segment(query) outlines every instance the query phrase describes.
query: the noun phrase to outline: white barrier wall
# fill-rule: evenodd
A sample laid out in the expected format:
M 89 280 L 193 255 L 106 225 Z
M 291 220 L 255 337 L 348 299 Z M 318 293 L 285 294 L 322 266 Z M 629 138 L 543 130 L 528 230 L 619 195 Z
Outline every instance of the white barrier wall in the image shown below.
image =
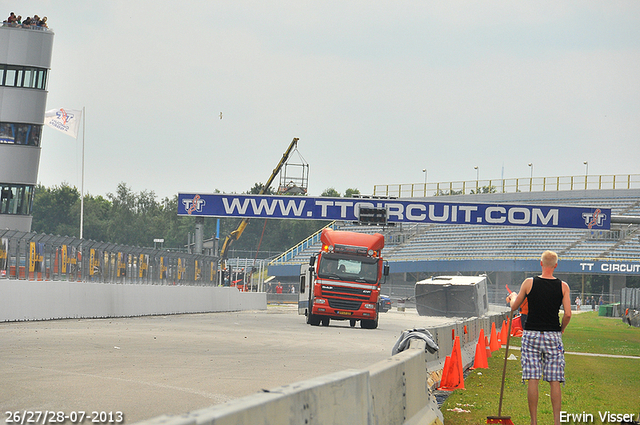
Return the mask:
M 230 311 L 266 309 L 266 293 L 239 292 L 236 288 L 224 287 L 153 285 L 119 284 L 109 284 L 85 282 L 0 280 L 0 322 L 9 321 L 40 320 L 75 318 L 132 317 L 133 316 Z

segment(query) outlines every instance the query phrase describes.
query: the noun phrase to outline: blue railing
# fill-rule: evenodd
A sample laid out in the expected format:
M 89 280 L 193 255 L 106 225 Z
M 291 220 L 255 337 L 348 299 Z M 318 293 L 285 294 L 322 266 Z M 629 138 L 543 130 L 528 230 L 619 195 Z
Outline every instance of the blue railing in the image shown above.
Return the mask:
M 302 252 L 309 247 L 315 244 L 320 240 L 320 236 L 323 229 L 327 228 L 336 229 L 337 223 L 333 221 L 304 240 L 277 257 L 269 263 L 271 265 L 285 263 L 292 261 L 298 254 Z

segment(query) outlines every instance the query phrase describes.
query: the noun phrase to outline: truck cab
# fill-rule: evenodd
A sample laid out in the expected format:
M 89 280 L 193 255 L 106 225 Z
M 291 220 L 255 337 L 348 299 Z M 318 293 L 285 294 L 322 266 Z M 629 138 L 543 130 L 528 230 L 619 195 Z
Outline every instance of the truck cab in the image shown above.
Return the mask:
M 311 257 L 309 263 L 301 266 L 299 301 L 299 314 L 305 314 L 308 324 L 316 326 L 321 325 L 328 326 L 331 319 L 336 320 L 349 320 L 352 328 L 359 320 L 362 328 L 373 329 L 378 327 L 380 285 L 384 283 L 389 270 L 388 266 L 381 256 L 381 251 L 384 246 L 384 236 L 380 234 L 370 234 L 324 229 L 321 234 L 322 248 L 317 254 Z

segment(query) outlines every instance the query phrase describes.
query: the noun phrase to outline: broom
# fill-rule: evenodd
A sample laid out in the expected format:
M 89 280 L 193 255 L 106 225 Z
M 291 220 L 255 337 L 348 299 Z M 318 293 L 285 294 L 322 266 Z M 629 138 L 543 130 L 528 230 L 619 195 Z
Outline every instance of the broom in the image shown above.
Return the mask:
M 510 336 L 511 332 L 511 325 L 513 313 L 513 310 L 510 310 L 506 346 L 504 363 L 502 375 L 502 380 L 500 394 L 498 414 L 497 416 L 488 416 L 486 424 L 493 424 L 514 425 L 509 416 L 501 416 L 502 405 L 506 371 L 508 353 Z

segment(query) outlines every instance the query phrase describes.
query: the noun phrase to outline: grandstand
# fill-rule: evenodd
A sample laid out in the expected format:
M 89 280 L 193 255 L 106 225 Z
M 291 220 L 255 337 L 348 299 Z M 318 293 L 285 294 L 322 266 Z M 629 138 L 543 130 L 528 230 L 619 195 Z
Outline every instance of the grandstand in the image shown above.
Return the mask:
M 401 224 L 389 227 L 371 226 L 359 226 L 350 222 L 335 222 L 329 225 L 336 229 L 371 233 L 378 232 L 385 235 L 384 258 L 389 261 L 394 284 L 412 286 L 416 281 L 436 274 L 459 273 L 497 273 L 492 290 L 498 293 L 506 280 L 512 286 L 515 272 L 539 272 L 539 256 L 545 249 L 557 251 L 561 259 L 557 273 L 590 274 L 611 274 L 610 293 L 624 287 L 628 275 L 640 276 L 640 229 L 638 224 L 612 224 L 610 230 L 555 229 L 526 227 L 452 224 Z M 640 189 L 584 190 L 477 194 L 447 196 L 447 201 L 455 198 L 455 202 L 574 206 L 610 208 L 613 216 L 640 217 Z M 279 276 L 296 276 L 301 265 L 320 249 L 319 233 L 310 237 L 272 261 L 269 267 L 269 274 Z

